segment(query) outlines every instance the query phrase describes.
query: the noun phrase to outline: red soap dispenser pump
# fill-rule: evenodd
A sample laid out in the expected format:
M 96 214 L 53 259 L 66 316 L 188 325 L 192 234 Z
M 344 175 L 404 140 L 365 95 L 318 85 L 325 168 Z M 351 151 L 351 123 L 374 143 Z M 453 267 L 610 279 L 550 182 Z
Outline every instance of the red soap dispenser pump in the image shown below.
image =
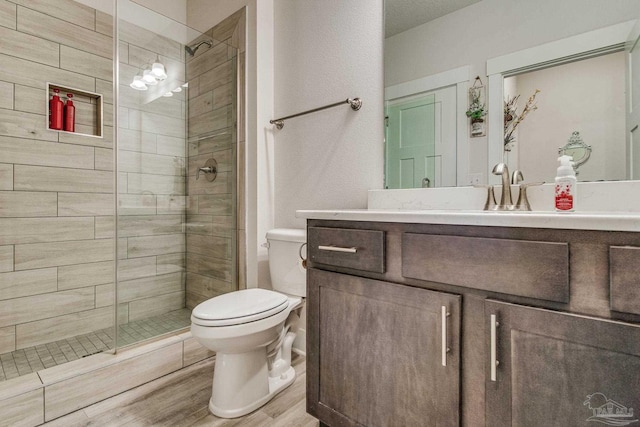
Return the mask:
M 49 128 L 56 130 L 63 130 L 63 103 L 59 96 L 59 89 L 54 89 L 54 94 L 52 98 L 49 102 Z
M 75 132 L 75 107 L 72 100 L 73 94 L 68 92 L 67 96 L 67 100 L 64 109 L 64 130 L 70 132 Z

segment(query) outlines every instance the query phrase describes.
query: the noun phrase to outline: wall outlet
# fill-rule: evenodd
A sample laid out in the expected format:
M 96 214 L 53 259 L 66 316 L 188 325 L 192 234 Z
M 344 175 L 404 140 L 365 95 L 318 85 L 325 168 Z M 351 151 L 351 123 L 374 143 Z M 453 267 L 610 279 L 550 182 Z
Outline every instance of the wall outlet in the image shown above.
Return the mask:
M 480 185 L 483 180 L 483 174 L 481 173 L 475 173 L 473 174 L 468 174 L 467 179 L 467 183 L 470 185 Z

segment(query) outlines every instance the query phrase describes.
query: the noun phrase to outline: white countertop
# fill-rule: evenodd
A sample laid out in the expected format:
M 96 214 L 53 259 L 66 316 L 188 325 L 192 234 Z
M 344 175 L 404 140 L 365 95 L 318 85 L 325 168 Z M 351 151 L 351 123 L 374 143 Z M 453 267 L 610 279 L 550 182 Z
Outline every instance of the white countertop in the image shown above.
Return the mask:
M 499 212 L 475 210 L 416 210 L 394 209 L 357 209 L 353 210 L 296 210 L 296 217 L 306 219 L 385 222 L 437 224 L 514 227 L 594 230 L 640 232 L 640 213 L 618 212 L 574 212 L 570 213 L 542 212 Z

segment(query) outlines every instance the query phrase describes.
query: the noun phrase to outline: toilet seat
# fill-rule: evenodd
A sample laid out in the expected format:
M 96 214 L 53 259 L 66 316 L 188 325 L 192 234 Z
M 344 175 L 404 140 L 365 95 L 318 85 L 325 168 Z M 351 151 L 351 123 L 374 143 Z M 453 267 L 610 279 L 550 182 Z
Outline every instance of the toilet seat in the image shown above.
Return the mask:
M 288 307 L 289 301 L 285 294 L 263 289 L 255 288 L 231 292 L 208 300 L 200 304 L 193 309 L 191 319 L 194 324 L 211 327 L 232 326 L 262 320 L 280 313 Z

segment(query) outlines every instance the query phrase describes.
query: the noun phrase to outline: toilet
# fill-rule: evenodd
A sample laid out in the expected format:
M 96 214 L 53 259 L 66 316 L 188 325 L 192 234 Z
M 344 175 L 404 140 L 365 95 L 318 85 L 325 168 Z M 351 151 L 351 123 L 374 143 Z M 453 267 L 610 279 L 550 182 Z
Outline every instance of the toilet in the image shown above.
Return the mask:
M 214 415 L 223 418 L 235 418 L 248 414 L 265 404 L 277 394 L 295 381 L 295 372 L 291 364 L 291 349 L 296 336 L 300 313 L 306 294 L 306 272 L 301 260 L 305 256 L 306 230 L 298 229 L 274 229 L 267 233 L 270 273 L 273 291 L 257 288 L 235 291 L 204 301 L 193 309 L 191 319 L 191 333 L 200 344 L 216 353 L 212 392 L 209 408 Z

